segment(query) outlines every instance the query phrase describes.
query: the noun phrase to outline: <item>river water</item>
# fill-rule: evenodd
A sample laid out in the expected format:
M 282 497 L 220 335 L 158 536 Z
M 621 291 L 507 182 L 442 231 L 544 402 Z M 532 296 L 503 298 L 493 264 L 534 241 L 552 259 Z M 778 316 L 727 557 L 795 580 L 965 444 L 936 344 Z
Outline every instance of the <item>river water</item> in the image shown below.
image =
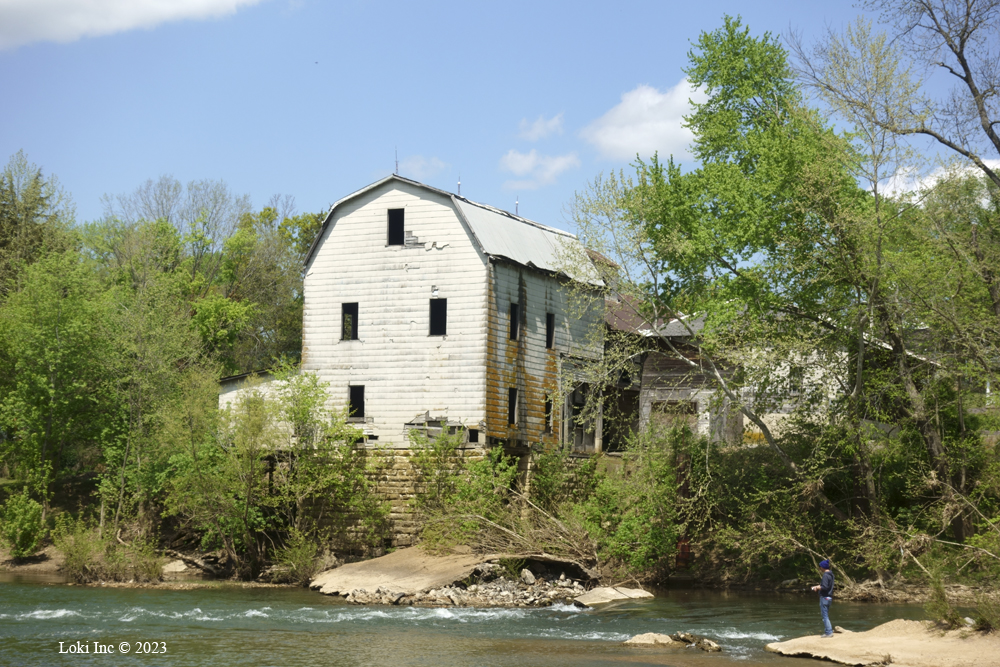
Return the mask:
M 798 665 L 802 661 L 770 655 L 762 649 L 766 643 L 821 631 L 818 604 L 813 595 L 762 595 L 690 590 L 663 590 L 656 599 L 585 610 L 562 605 L 543 609 L 505 609 L 368 607 L 356 606 L 303 589 L 243 588 L 223 584 L 191 590 L 145 589 L 68 586 L 51 580 L 0 575 L 0 666 L 95 665 L 226 665 L 446 667 L 467 666 L 559 666 L 658 665 L 714 667 L 742 665 Z M 862 631 L 894 618 L 922 619 L 921 606 L 835 602 L 831 615 L 835 624 Z M 687 631 L 711 638 L 723 646 L 723 654 L 707 654 L 695 649 L 667 650 L 622 647 L 621 642 L 638 633 Z M 95 654 L 95 644 L 114 647 L 115 654 Z M 78 643 L 90 653 L 60 653 L 60 641 L 65 652 Z M 129 654 L 121 655 L 121 643 L 128 643 Z

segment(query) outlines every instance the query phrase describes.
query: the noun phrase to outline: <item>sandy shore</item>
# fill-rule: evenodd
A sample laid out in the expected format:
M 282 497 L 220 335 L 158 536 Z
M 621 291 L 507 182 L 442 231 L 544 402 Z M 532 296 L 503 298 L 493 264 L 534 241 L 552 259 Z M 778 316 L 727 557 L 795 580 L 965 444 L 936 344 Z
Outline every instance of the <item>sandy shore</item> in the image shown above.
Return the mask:
M 895 620 L 864 632 L 844 632 L 827 639 L 814 635 L 766 645 L 766 650 L 786 656 L 817 658 L 842 664 L 859 666 L 890 665 L 902 667 L 994 667 L 1000 663 L 1000 636 L 994 633 L 984 635 L 970 630 L 941 631 L 928 621 Z

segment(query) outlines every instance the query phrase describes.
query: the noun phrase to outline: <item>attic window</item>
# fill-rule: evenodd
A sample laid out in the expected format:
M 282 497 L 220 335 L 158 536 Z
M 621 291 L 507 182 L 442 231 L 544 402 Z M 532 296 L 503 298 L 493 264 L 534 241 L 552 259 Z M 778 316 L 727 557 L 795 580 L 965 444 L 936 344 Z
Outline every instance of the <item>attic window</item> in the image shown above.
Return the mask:
M 517 421 L 517 396 L 518 392 L 516 388 L 508 388 L 508 425 L 516 425 Z
M 358 340 L 358 303 L 344 303 L 342 306 L 342 340 Z
M 397 245 L 401 246 L 405 244 L 404 221 L 404 209 L 388 209 L 388 216 L 387 239 L 387 245 L 392 246 Z
M 363 421 L 365 417 L 364 402 L 365 387 L 363 385 L 359 386 L 349 386 L 349 418 L 353 421 Z
M 546 349 L 554 349 L 555 324 L 555 317 L 554 313 L 546 313 Z
M 441 298 L 433 298 L 429 300 L 430 306 L 430 328 L 429 335 L 434 336 L 443 336 L 447 334 L 447 299 Z
M 510 303 L 509 320 L 509 340 L 518 340 L 519 326 L 519 305 L 515 303 Z

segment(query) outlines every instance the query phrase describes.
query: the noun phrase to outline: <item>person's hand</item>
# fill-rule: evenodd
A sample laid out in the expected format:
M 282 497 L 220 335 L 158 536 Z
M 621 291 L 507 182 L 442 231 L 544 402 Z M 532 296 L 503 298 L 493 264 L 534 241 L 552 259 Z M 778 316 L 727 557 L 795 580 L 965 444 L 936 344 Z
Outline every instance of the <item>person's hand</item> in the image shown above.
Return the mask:
M 816 591 L 817 591 L 821 588 L 820 587 L 819 585 L 814 585 L 811 590 Z

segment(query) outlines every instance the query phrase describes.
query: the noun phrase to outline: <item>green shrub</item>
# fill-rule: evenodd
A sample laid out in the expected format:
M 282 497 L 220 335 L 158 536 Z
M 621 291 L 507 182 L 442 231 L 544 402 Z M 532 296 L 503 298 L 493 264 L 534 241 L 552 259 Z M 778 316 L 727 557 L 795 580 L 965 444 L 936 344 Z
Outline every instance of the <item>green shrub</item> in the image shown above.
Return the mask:
M 280 548 L 276 553 L 275 563 L 283 571 L 274 579 L 306 586 L 319 569 L 318 553 L 319 549 L 317 542 L 301 531 L 293 530 L 289 536 L 284 547 Z
M 567 464 L 568 455 L 562 450 L 554 448 L 544 450 L 533 455 L 532 472 L 530 484 L 530 499 L 537 505 L 547 511 L 554 509 L 559 503 L 565 499 L 571 477 Z
M 157 581 L 162 578 L 162 559 L 158 554 L 153 543 L 147 539 L 138 538 L 129 544 L 124 544 L 109 536 L 104 535 L 90 522 L 81 519 L 60 522 L 54 533 L 55 546 L 64 556 L 63 571 L 74 581 L 79 583 L 102 582 L 121 582 L 125 581 L 144 582 Z
M 419 489 L 415 501 L 416 507 L 425 513 L 439 511 L 451 502 L 465 467 L 465 462 L 460 449 L 464 440 L 464 432 L 459 428 L 455 434 L 442 434 L 436 437 L 430 437 L 419 431 L 411 431 L 410 436 L 414 451 L 411 462 L 416 471 Z
M 0 512 L 0 538 L 9 548 L 14 558 L 23 558 L 34 554 L 40 541 L 44 534 L 43 513 L 41 504 L 30 497 L 27 486 L 20 493 L 9 497 Z
M 639 438 L 631 444 L 623 457 L 624 463 L 620 469 L 606 472 L 598 477 L 594 493 L 581 503 L 577 511 L 581 513 L 589 536 L 597 545 L 602 560 L 615 562 L 632 571 L 643 571 L 655 566 L 675 552 L 679 529 L 676 512 L 678 498 L 673 453 L 668 441 L 656 438 Z
M 83 521 L 66 521 L 58 523 L 54 535 L 55 546 L 64 556 L 63 570 L 69 578 L 78 583 L 92 582 L 95 572 L 95 567 L 104 549 L 104 542 L 98 537 L 98 532 L 90 527 Z
M 1000 602 L 996 599 L 983 594 L 977 595 L 976 602 L 976 610 L 973 615 L 976 629 L 985 632 L 991 632 L 1000 629 Z
M 960 614 L 948 599 L 940 573 L 933 573 L 930 583 L 931 591 L 931 597 L 924 607 L 931 620 L 946 628 L 958 627 L 962 621 Z
M 496 447 L 480 460 L 468 465 L 455 464 L 448 468 L 448 475 L 435 476 L 435 484 L 425 488 L 425 493 L 430 497 L 418 503 L 426 518 L 421 537 L 430 548 L 437 548 L 465 544 L 487 550 L 505 551 L 511 547 L 502 540 L 502 534 L 518 533 L 522 504 L 512 500 L 512 490 L 518 474 L 516 459 L 504 454 L 502 448 Z

